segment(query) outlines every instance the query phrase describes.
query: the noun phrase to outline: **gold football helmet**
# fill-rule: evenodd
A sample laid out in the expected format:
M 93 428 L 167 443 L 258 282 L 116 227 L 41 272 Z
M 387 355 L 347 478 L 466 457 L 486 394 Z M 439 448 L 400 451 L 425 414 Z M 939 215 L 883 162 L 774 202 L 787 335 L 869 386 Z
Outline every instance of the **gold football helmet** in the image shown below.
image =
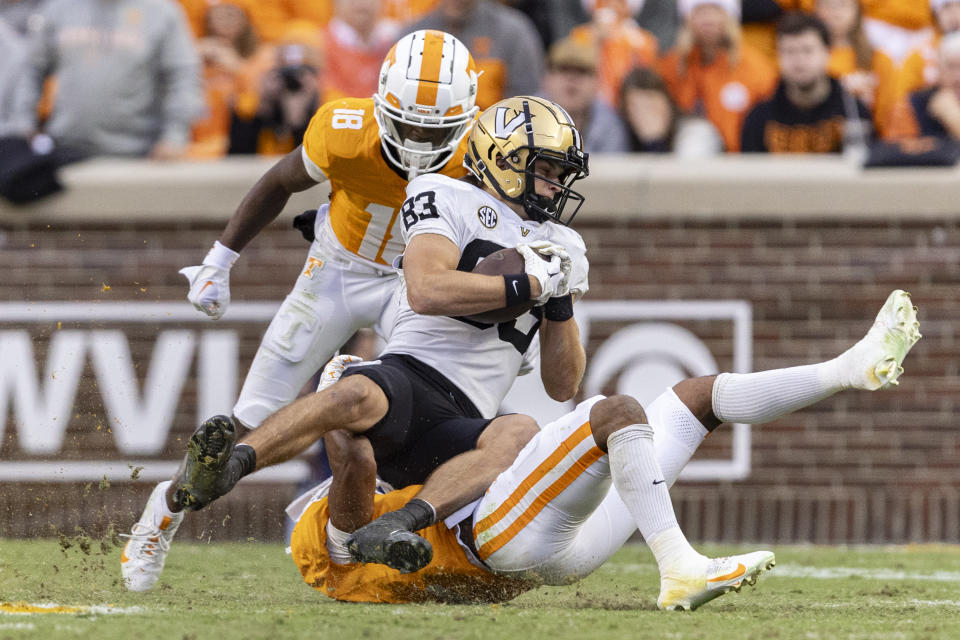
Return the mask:
M 584 196 L 570 188 L 574 182 L 588 175 L 588 154 L 584 152 L 580 134 L 571 118 L 562 107 L 546 99 L 530 96 L 517 96 L 497 102 L 482 113 L 471 130 L 464 165 L 475 177 L 505 200 L 522 206 L 529 217 L 537 222 L 551 219 L 565 225 L 570 223 L 584 202 Z M 560 166 L 561 175 L 556 182 L 534 174 L 535 162 L 544 160 Z M 538 195 L 535 190 L 535 180 L 542 180 L 560 188 L 554 198 Z M 577 206 L 564 217 L 564 210 L 571 199 Z

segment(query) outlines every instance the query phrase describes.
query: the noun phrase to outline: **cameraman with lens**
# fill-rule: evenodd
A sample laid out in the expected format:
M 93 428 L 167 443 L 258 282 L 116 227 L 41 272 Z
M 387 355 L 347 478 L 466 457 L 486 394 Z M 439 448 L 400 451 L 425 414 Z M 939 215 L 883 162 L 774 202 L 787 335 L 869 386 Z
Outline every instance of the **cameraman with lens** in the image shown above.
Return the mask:
M 278 154 L 288 152 L 301 143 L 309 121 L 321 102 L 319 85 L 320 55 L 317 48 L 301 42 L 288 42 L 277 47 L 275 64 L 263 77 L 258 107 L 252 119 L 244 119 L 234 112 L 231 121 L 229 154 Z

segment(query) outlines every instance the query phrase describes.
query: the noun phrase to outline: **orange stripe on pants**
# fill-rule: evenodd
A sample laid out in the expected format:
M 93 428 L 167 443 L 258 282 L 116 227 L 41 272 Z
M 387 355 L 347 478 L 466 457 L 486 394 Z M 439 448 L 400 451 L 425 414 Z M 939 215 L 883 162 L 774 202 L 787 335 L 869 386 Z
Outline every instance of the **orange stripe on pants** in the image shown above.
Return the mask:
M 505 530 L 494 538 L 483 545 L 478 550 L 479 557 L 484 560 L 501 548 L 511 540 L 542 511 L 547 504 L 561 493 L 590 466 L 605 454 L 601 449 L 594 447 L 576 461 L 558 480 L 551 485 Z
M 490 529 L 503 519 L 516 506 L 527 493 L 551 471 L 572 451 L 587 438 L 592 436 L 590 423 L 586 422 L 577 429 L 558 446 L 556 450 L 531 472 L 495 511 L 478 522 L 474 528 L 474 535 L 477 536 Z M 527 510 L 506 530 L 484 545 L 480 552 L 482 557 L 486 557 L 507 542 L 545 506 L 547 502 L 560 493 L 584 470 L 605 454 L 595 445 L 590 451 L 575 462 L 571 468 L 541 494 Z M 488 549 L 492 544 L 497 546 L 483 555 L 483 549 Z

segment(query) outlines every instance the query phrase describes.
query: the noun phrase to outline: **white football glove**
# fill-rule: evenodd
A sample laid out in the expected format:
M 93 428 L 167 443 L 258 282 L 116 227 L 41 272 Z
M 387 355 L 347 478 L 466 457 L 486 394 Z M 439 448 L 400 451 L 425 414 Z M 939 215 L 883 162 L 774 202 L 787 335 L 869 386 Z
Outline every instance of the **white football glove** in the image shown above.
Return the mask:
M 222 318 L 230 301 L 229 280 L 229 271 L 239 254 L 217 241 L 208 253 L 201 265 L 182 268 L 179 272 L 186 277 L 190 285 L 187 297 L 196 309 L 215 319 Z
M 334 356 L 323 369 L 317 391 L 320 392 L 338 382 L 344 371 L 347 366 L 356 363 L 363 362 L 363 359 L 357 356 L 346 354 Z
M 572 268 L 572 260 L 566 249 L 562 246 L 545 241 L 537 241 L 528 245 L 539 253 L 559 257 L 561 262 L 561 272 L 563 276 L 552 297 L 561 297 L 570 294 L 570 280 Z
M 535 277 L 541 285 L 541 295 L 533 299 L 539 303 L 545 303 L 549 298 L 559 295 L 566 295 L 566 293 L 559 294 L 558 291 L 561 286 L 566 287 L 568 293 L 571 263 L 566 250 L 559 246 L 544 241 L 527 244 L 520 244 L 515 247 L 524 258 L 526 273 Z M 539 254 L 549 256 L 549 260 L 544 260 Z M 562 257 L 566 256 L 566 262 Z

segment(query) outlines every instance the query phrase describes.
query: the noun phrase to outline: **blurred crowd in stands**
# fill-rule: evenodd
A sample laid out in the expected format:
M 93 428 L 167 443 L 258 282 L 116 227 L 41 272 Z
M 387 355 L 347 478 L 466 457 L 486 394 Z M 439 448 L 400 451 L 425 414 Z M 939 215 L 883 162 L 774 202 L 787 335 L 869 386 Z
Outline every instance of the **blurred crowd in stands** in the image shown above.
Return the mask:
M 419 0 L 0 0 L 0 139 L 26 141 L 36 153 L 56 148 L 64 159 L 108 154 L 159 158 L 215 158 L 230 154 L 276 154 L 296 148 L 317 105 L 339 97 L 372 95 L 383 58 L 397 38 L 414 28 L 442 28 L 464 41 L 482 70 L 477 103 L 483 108 L 508 95 L 541 94 L 563 104 L 582 129 L 588 152 L 646 152 L 698 157 L 727 152 L 862 152 L 877 148 L 897 158 L 944 153 L 952 160 L 953 141 L 960 140 L 960 0 Z

